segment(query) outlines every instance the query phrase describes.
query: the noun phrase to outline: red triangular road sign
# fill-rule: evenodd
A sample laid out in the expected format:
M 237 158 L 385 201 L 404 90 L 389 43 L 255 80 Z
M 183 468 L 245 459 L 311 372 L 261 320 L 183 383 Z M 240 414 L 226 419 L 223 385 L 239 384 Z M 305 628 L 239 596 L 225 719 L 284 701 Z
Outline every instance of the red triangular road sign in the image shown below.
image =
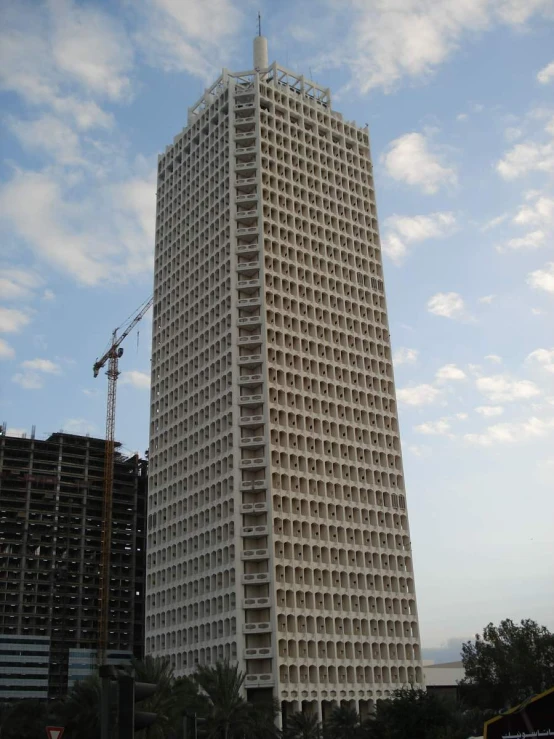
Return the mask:
M 62 739 L 64 732 L 64 727 L 56 727 L 50 726 L 46 728 L 46 732 L 48 739 Z

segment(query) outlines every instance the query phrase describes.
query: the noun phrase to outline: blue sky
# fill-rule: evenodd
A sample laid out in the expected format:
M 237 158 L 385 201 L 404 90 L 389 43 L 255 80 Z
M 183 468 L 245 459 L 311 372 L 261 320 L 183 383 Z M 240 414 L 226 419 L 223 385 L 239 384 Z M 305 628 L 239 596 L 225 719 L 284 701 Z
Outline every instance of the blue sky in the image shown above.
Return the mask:
M 29 431 L 34 423 L 39 437 L 57 430 L 103 434 L 106 379 L 92 377 L 92 362 L 104 351 L 110 335 L 151 293 L 156 157 L 186 123 L 186 111 L 224 66 L 237 71 L 251 67 L 251 41 L 260 7 L 271 58 L 332 88 L 334 107 L 351 120 L 370 125 L 399 403 L 423 643 L 432 648 L 471 636 L 492 619 L 531 617 L 554 628 L 554 495 L 554 251 L 554 4 L 553 0 L 300 0 L 275 3 L 234 0 L 4 1 L 0 13 L 1 165 L 0 184 L 0 416 L 14 432 Z M 147 449 L 150 319 L 145 317 L 138 335 L 127 338 L 119 386 L 117 434 L 128 451 Z

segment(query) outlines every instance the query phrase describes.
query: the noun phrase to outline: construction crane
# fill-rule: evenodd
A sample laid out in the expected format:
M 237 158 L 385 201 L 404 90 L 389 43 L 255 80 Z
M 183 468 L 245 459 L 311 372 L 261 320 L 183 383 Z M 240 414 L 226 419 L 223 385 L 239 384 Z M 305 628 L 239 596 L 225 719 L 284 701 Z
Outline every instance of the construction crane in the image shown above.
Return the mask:
M 108 388 L 106 422 L 106 440 L 104 470 L 103 505 L 101 528 L 101 550 L 99 596 L 99 620 L 98 659 L 99 665 L 106 664 L 106 658 L 108 643 L 110 563 L 111 547 L 113 486 L 115 439 L 116 391 L 119 373 L 118 364 L 123 352 L 121 345 L 124 340 L 139 322 L 152 305 L 154 297 L 150 297 L 123 325 L 114 330 L 109 347 L 102 357 L 93 364 L 93 372 L 95 379 L 103 367 L 107 365 Z

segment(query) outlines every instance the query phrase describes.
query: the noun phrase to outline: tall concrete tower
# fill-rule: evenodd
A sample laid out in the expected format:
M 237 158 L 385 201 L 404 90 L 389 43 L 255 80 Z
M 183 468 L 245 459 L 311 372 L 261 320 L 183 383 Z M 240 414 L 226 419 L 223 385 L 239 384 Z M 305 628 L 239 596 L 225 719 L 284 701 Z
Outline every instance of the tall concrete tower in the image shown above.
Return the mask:
M 187 125 L 159 158 L 158 175 L 150 445 L 146 643 L 147 654 L 169 656 L 178 675 L 226 658 L 240 664 L 250 698 L 278 697 L 285 712 L 304 709 L 325 717 L 333 706 L 347 702 L 366 714 L 374 702 L 404 684 L 422 684 L 417 611 L 368 131 L 332 110 L 330 91 L 268 60 L 265 38 L 254 40 L 254 70 L 235 73 L 226 70 L 189 111 Z

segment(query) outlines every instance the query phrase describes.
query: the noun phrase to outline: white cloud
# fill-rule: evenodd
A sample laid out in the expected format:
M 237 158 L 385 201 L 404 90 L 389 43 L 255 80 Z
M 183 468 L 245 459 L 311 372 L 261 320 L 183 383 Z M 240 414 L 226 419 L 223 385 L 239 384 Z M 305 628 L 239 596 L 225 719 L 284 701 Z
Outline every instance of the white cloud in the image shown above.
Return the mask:
M 15 350 L 4 340 L 0 338 L 0 360 L 7 360 L 15 358 Z
M 151 379 L 149 374 L 136 370 L 132 370 L 121 373 L 121 383 L 131 385 L 136 388 L 141 389 L 150 389 L 150 385 Z
M 77 4 L 67 0 L 50 0 L 49 6 L 53 28 L 52 39 L 53 58 L 59 70 L 65 75 L 72 77 L 90 92 L 116 100 L 128 95 L 130 87 L 128 73 L 132 65 L 132 48 L 126 35 L 116 24 L 113 17 L 102 12 L 97 6 Z
M 447 364 L 440 368 L 436 373 L 436 377 L 437 381 L 454 381 L 465 380 L 466 376 L 465 372 L 454 364 Z
M 399 349 L 394 352 L 393 359 L 393 363 L 397 366 L 403 364 L 412 364 L 416 362 L 419 354 L 418 350 L 404 347 L 400 347 Z
M 0 191 L 0 215 L 11 227 L 17 237 L 32 249 L 38 258 L 75 277 L 79 283 L 90 285 L 108 281 L 126 281 L 138 274 L 151 272 L 155 233 L 155 173 L 140 160 L 135 166 L 137 172 L 117 183 L 101 185 L 93 177 L 88 195 L 83 196 L 78 183 L 74 186 L 64 174 L 57 176 L 51 172 L 31 172 L 17 171 Z
M 496 297 L 494 294 L 490 294 L 492 295 L 483 296 L 479 298 L 478 297 L 478 302 L 484 304 L 492 304 Z
M 535 198 L 531 197 L 529 199 L 535 199 L 534 205 L 522 205 L 514 218 L 512 223 L 525 226 L 531 225 L 546 226 L 550 226 L 554 225 L 554 198 L 541 195 Z
M 415 427 L 416 432 L 426 435 L 449 435 L 450 428 L 450 424 L 447 419 L 440 419 L 433 422 L 426 422 Z
M 59 164 L 66 165 L 83 164 L 79 138 L 70 125 L 50 114 L 46 114 L 40 118 L 30 121 L 12 118 L 8 121 L 10 129 L 26 150 L 41 150 L 56 160 Z
M 44 290 L 44 291 L 42 296 L 43 300 L 50 301 L 55 300 L 55 294 L 52 290 L 48 289 Z
M 494 363 L 500 364 L 502 363 L 502 359 L 499 355 L 493 354 L 489 354 L 485 356 L 485 360 L 486 359 Z
M 55 363 L 50 360 L 41 358 L 36 359 L 23 361 L 20 366 L 22 371 L 15 374 L 12 378 L 13 382 L 20 385 L 23 389 L 41 389 L 44 384 L 44 375 L 58 375 L 62 373 L 59 364 Z
M 411 387 L 401 388 L 397 390 L 397 397 L 400 402 L 407 405 L 418 406 L 431 404 L 437 401 L 441 394 L 439 390 L 431 385 L 427 384 L 419 384 L 421 385 Z
M 462 318 L 465 314 L 465 306 L 463 298 L 459 294 L 454 292 L 448 293 L 438 293 L 431 297 L 426 305 L 429 312 L 435 315 L 453 319 Z
M 466 113 L 461 113 L 456 116 L 456 120 L 462 122 L 462 121 L 466 121 L 468 118 L 468 114 Z
M 493 403 L 497 403 L 512 402 L 520 400 L 525 400 L 537 396 L 540 392 L 537 386 L 532 382 L 528 380 L 518 380 L 506 375 L 495 375 L 491 376 L 479 377 L 476 381 L 476 388 Z
M 393 215 L 385 220 L 384 225 L 383 250 L 395 263 L 400 264 L 404 259 L 410 245 L 432 238 L 441 238 L 452 232 L 456 222 L 454 214 L 450 212 L 438 212 L 425 216 L 421 215 L 412 217 Z
M 44 383 L 43 377 L 39 373 L 31 372 L 15 373 L 12 378 L 12 381 L 19 385 L 24 389 L 31 389 L 33 390 L 42 388 Z
M 46 106 L 60 115 L 70 118 L 82 129 L 110 126 L 113 120 L 90 96 L 98 96 L 116 100 L 128 96 L 130 89 L 129 71 L 132 65 L 132 49 L 126 35 L 118 26 L 114 18 L 103 12 L 99 7 L 78 5 L 70 0 L 50 0 L 40 4 L 13 0 L 3 3 L 3 29 L 0 35 L 0 87 L 18 93 L 31 105 Z
M 531 288 L 543 290 L 550 293 L 554 293 L 554 262 L 550 262 L 542 269 L 536 270 L 530 273 L 527 278 L 527 283 Z
M 515 250 L 521 250 L 534 249 L 543 246 L 547 235 L 541 230 L 536 230 L 525 235 L 526 236 L 513 238 L 507 241 L 505 245 L 497 247 L 497 251 L 502 252 L 508 249 Z
M 21 310 L 5 308 L 0 306 L 0 333 L 17 333 L 29 323 L 30 319 L 29 315 Z
M 496 168 L 501 177 L 507 180 L 512 180 L 534 171 L 549 173 L 554 172 L 554 141 L 528 140 L 513 146 L 497 164 Z M 554 134 L 554 130 L 551 130 L 551 124 L 547 124 L 545 129 L 548 134 Z
M 467 420 L 468 416 L 468 414 L 464 412 L 460 412 L 460 413 L 455 414 L 456 419 L 461 420 Z
M 139 25 L 136 35 L 136 40 L 145 53 L 149 63 L 168 71 L 184 71 L 211 82 L 214 74 L 219 72 L 229 54 L 242 22 L 242 17 L 237 5 L 230 0 L 189 0 L 185 3 L 180 0 L 147 0 L 138 7 Z
M 59 374 L 61 370 L 60 366 L 48 359 L 37 358 L 32 360 L 26 360 L 21 363 L 21 367 L 26 370 L 36 371 L 51 374 Z
M 392 141 L 383 157 L 383 161 L 387 172 L 390 177 L 397 181 L 420 188 L 424 192 L 428 194 L 436 193 L 442 186 L 455 184 L 457 180 L 455 169 L 442 164 L 441 157 L 437 151 L 431 150 L 428 140 L 422 133 L 413 132 L 404 135 Z
M 488 427 L 483 433 L 477 434 L 465 434 L 464 439 L 470 443 L 485 446 L 491 446 L 497 444 L 524 442 L 530 439 L 539 438 L 549 434 L 554 428 L 554 419 L 543 420 L 536 417 L 532 417 L 523 422 L 519 422 L 496 424 Z
M 503 406 L 479 406 L 475 408 L 476 412 L 485 417 L 493 417 L 501 415 L 504 411 Z
M 549 0 L 444 0 L 432 3 L 425 0 L 403 0 L 399 4 L 388 0 L 353 0 L 350 5 L 356 13 L 349 23 L 351 34 L 332 55 L 336 65 L 347 65 L 353 77 L 352 86 L 364 93 L 379 86 L 389 91 L 404 78 L 412 79 L 428 77 L 456 51 L 466 37 L 491 29 L 500 24 L 521 28 L 532 16 L 547 14 L 550 6 Z M 337 8 L 344 14 L 344 4 L 338 3 Z
M 509 214 L 504 213 L 487 221 L 481 228 L 482 231 L 485 232 L 494 228 L 495 228 L 502 223 L 507 220 Z
M 527 361 L 534 363 L 536 363 L 549 373 L 554 373 L 554 348 L 549 350 L 549 349 L 540 348 L 528 354 Z
M 81 418 L 71 418 L 65 420 L 62 425 L 63 431 L 70 434 L 81 435 L 96 434 L 96 427 L 93 423 Z
M 547 84 L 553 80 L 554 80 L 554 61 L 552 61 L 538 72 L 537 76 L 537 80 L 542 84 Z
M 30 298 L 33 292 L 42 282 L 39 276 L 28 270 L 17 268 L 4 268 L 0 273 L 0 297 L 4 300 L 11 300 L 26 299 Z

